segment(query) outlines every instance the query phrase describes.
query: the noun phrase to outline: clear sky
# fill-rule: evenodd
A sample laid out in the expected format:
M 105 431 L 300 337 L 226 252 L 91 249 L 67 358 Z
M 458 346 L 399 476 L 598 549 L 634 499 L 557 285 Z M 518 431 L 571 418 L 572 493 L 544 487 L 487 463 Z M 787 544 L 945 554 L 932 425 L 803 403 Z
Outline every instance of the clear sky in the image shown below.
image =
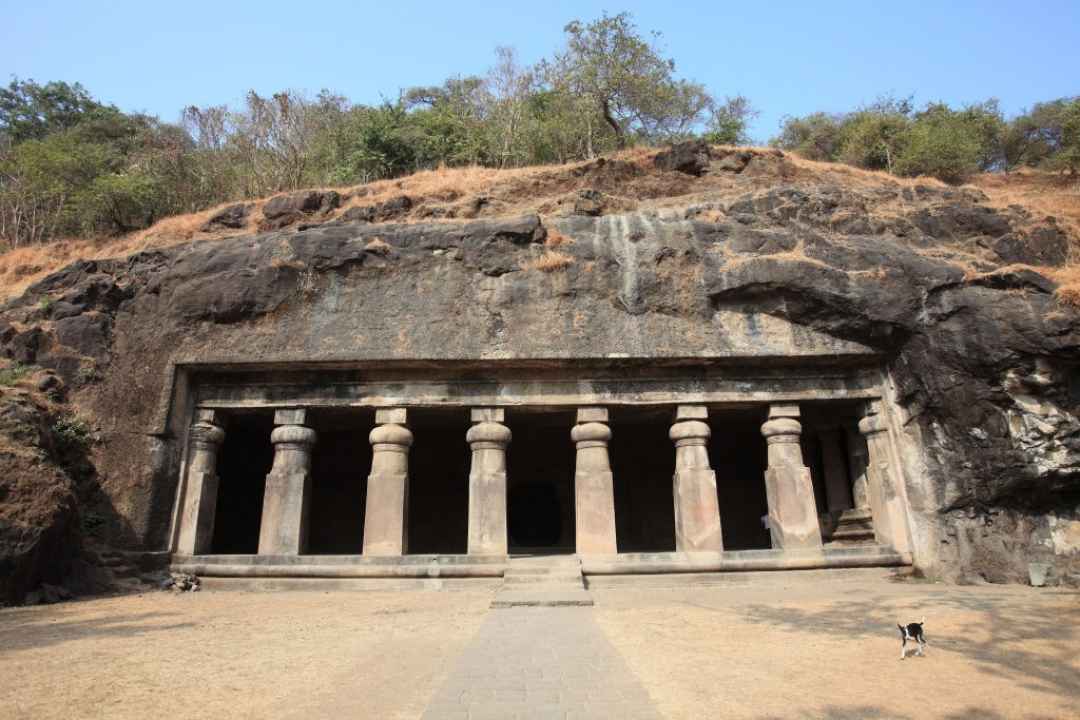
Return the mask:
M 22 79 L 80 81 L 98 98 L 127 110 L 151 112 L 166 120 L 176 120 L 182 106 L 238 102 L 249 88 L 265 94 L 286 88 L 315 92 L 325 87 L 361 103 L 396 97 L 399 88 L 438 83 L 450 75 L 482 73 L 491 64 L 495 45 L 516 47 L 523 61 L 534 62 L 560 46 L 566 21 L 630 10 L 641 30 L 659 30 L 680 75 L 704 83 L 716 96 L 744 93 L 761 113 L 752 126 L 752 137 L 762 142 L 776 133 L 781 116 L 850 109 L 885 93 L 956 104 L 997 97 L 1010 115 L 1037 101 L 1080 93 L 1080 0 L 830 2 L 823 0 L 784 2 L 595 2 L 555 0 L 532 2 L 307 1 L 215 2 L 0 0 L 0 82 L 16 75 Z

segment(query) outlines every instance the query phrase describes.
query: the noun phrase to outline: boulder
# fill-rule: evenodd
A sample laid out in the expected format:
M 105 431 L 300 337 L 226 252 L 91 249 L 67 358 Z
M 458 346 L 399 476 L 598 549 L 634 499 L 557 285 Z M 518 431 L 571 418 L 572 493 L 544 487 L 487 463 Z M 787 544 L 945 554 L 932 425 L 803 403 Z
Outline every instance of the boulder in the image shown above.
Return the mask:
M 695 140 L 675 144 L 669 149 L 657 154 L 654 161 L 656 167 L 663 170 L 680 172 L 699 177 L 709 171 L 710 165 L 711 150 L 709 144 L 701 140 Z
M 252 207 L 251 203 L 237 203 L 218 210 L 200 228 L 202 232 L 210 232 L 221 229 L 238 229 L 245 226 Z

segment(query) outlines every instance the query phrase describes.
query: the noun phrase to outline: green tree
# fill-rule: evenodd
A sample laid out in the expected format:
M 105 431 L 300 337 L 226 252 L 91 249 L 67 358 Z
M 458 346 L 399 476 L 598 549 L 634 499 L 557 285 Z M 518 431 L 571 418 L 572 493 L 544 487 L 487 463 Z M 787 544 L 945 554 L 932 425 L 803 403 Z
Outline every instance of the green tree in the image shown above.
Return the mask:
M 960 183 L 979 170 L 984 151 L 979 135 L 966 120 L 962 114 L 952 110 L 946 104 L 931 104 L 923 111 L 917 114 L 911 128 L 906 135 L 904 148 L 895 165 L 895 169 L 898 174 L 910 176 L 929 175 L 950 183 Z
M 842 142 L 842 132 L 843 116 L 833 115 L 819 112 L 802 117 L 785 117 L 782 121 L 780 134 L 770 141 L 771 145 L 796 153 L 808 159 L 822 161 L 834 161 L 838 159 Z
M 703 139 L 710 143 L 731 145 L 746 144 L 750 141 L 747 131 L 749 121 L 758 114 L 751 106 L 747 98 L 740 95 L 733 97 L 726 97 L 723 103 L 715 104 L 710 111 L 710 118 Z
M 6 135 L 13 144 L 32 139 L 40 139 L 51 133 L 65 130 L 73 127 L 90 115 L 105 108 L 91 97 L 82 85 L 55 81 L 41 85 L 31 80 L 21 81 L 15 77 L 6 88 L 0 88 L 0 133 Z
M 674 60 L 663 57 L 656 44 L 660 34 L 653 31 L 651 42 L 639 34 L 629 13 L 623 12 L 613 16 L 605 15 L 587 24 L 576 20 L 566 25 L 567 47 L 546 67 L 551 85 L 566 88 L 572 93 L 587 99 L 593 112 L 612 130 L 618 147 L 625 147 L 634 136 L 653 143 L 688 134 L 711 106 L 711 99 L 701 85 L 676 78 Z

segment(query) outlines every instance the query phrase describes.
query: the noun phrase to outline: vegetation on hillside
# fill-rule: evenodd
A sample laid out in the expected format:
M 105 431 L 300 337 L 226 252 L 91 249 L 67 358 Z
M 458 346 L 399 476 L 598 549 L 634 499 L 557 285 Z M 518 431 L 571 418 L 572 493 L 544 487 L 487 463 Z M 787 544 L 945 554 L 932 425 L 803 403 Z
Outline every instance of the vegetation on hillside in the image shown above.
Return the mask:
M 353 185 L 440 167 L 478 166 L 504 168 L 585 160 L 634 144 L 654 145 L 694 137 L 725 144 L 744 143 L 753 108 L 744 96 L 717 98 L 702 85 L 679 77 L 657 34 L 641 34 L 627 13 L 567 24 L 565 47 L 530 67 L 520 63 L 511 49 L 498 48 L 493 67 L 483 76 L 454 76 L 435 86 L 404 89 L 397 98 L 374 105 L 357 104 L 326 90 L 312 98 L 291 90 L 265 97 L 249 91 L 241 107 L 186 107 L 175 125 L 147 115 L 125 113 L 92 97 L 82 85 L 14 79 L 0 91 L 0 245 L 19 247 L 64 237 L 114 235 L 147 227 L 165 216 L 193 212 L 221 203 L 307 187 Z M 976 172 L 1029 166 L 1075 173 L 1080 166 L 1080 97 L 1041 103 L 1015 119 L 1006 120 L 994 100 L 958 109 L 937 102 L 917 111 L 910 100 L 886 99 L 851 113 L 788 118 L 772 143 L 812 159 L 831 160 L 901 175 L 928 175 L 958 183 Z

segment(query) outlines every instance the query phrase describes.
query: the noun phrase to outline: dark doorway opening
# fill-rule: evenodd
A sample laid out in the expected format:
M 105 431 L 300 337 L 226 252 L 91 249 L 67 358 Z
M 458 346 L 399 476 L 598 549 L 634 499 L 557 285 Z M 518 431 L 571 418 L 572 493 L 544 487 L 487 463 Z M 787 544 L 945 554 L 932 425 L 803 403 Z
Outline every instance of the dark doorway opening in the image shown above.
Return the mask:
M 367 479 L 371 469 L 372 452 L 368 435 L 374 424 L 374 413 L 371 409 L 329 408 L 308 411 L 308 424 L 316 431 L 317 437 L 312 453 L 312 469 L 308 535 L 306 554 L 343 554 L 354 555 L 362 553 Z
M 574 490 L 573 486 L 575 451 L 570 435 L 575 419 L 574 411 L 518 412 L 511 413 L 506 422 L 514 435 L 508 451 L 508 522 L 509 548 L 512 553 L 573 553 L 575 548 Z
M 410 475 L 407 508 L 407 553 L 412 554 L 463 554 L 467 552 L 469 490 L 468 483 L 471 455 L 466 439 L 469 423 L 468 409 L 410 408 L 409 425 L 415 439 L 410 454 Z
M 225 439 L 219 451 L 217 471 L 219 478 L 218 496 L 210 552 L 217 554 L 256 554 L 257 550 L 266 477 L 272 467 L 273 451 L 270 438 L 273 427 L 273 411 L 253 411 L 249 412 L 230 412 L 227 418 Z
M 768 507 L 764 476 L 767 466 L 766 442 L 759 429 L 765 420 L 765 413 L 758 409 L 711 409 L 708 423 L 712 432 L 708 447 L 711 463 L 716 474 L 718 501 L 720 510 L 724 550 L 767 549 L 771 547 L 771 534 L 761 519 L 768 514 Z
M 621 552 L 662 552 L 675 550 L 673 478 L 675 466 L 674 446 L 668 435 L 672 421 L 672 408 L 614 408 L 612 412 L 610 454 L 614 478 L 617 550 Z

